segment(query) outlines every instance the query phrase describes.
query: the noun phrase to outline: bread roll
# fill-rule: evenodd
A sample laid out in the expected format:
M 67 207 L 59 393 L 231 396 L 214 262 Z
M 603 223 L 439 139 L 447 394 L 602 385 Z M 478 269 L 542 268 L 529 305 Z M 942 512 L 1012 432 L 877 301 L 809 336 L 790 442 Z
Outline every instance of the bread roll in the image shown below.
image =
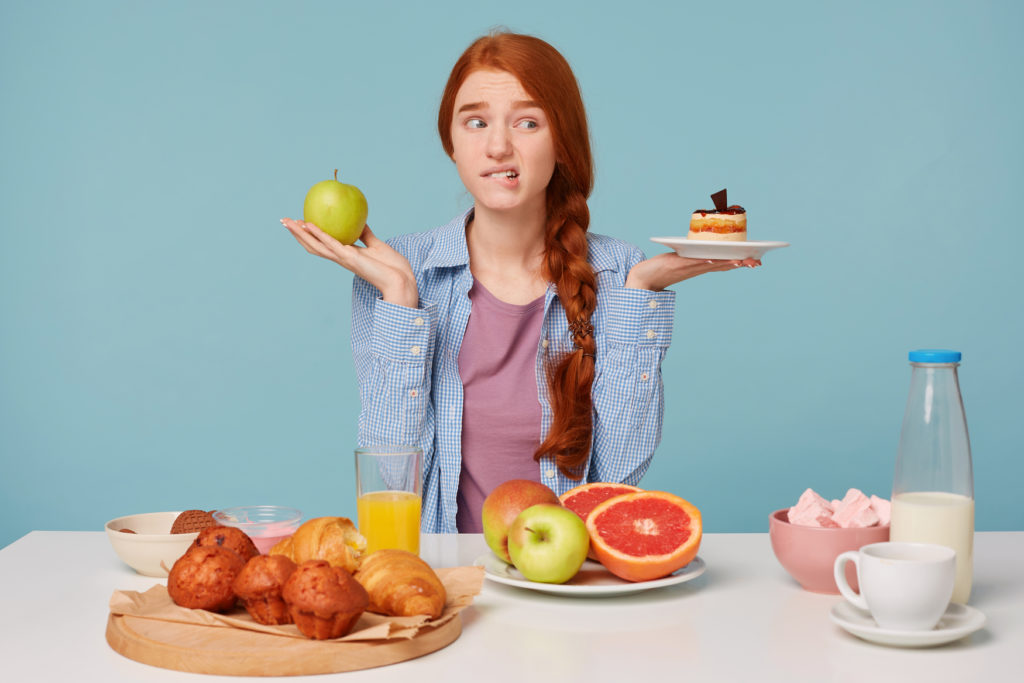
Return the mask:
M 350 572 L 355 572 L 366 547 L 366 541 L 349 519 L 341 517 L 317 517 L 309 520 L 301 525 L 293 535 L 279 542 L 272 547 L 268 554 L 288 556 L 297 565 L 313 559 L 327 560 L 332 566 L 343 568 Z
M 369 611 L 392 616 L 428 615 L 432 618 L 438 618 L 443 611 L 447 598 L 444 586 L 431 567 L 416 555 L 407 551 L 394 549 L 383 549 L 372 553 L 364 558 L 354 577 L 365 587 L 370 599 Z

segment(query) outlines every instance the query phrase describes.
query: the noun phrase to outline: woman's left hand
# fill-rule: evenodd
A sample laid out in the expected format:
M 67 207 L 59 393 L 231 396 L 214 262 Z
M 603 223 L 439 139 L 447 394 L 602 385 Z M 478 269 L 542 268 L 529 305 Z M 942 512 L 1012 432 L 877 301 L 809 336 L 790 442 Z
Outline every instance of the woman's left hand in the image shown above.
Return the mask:
M 733 270 L 742 267 L 754 268 L 761 265 L 761 260 L 749 258 L 742 260 L 707 260 L 682 257 L 675 253 L 662 253 L 635 265 L 630 271 L 624 287 L 659 291 L 677 283 L 706 273 Z

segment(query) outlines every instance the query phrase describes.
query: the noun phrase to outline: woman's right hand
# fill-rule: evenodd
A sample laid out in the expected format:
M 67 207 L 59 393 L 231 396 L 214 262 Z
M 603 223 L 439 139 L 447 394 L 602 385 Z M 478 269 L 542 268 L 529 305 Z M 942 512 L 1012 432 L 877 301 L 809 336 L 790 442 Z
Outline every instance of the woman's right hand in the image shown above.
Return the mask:
M 410 265 L 406 258 L 372 233 L 369 226 L 365 225 L 359 239 L 365 246 L 345 245 L 323 231 L 312 223 L 285 218 L 280 221 L 304 248 L 311 254 L 333 261 L 362 278 L 379 290 L 385 301 L 415 309 L 419 302 L 416 281 Z

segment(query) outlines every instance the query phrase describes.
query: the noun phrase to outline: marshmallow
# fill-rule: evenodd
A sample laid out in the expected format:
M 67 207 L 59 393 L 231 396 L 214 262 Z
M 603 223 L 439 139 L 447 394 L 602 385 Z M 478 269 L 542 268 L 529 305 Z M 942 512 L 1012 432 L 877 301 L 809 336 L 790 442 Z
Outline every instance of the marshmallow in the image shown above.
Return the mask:
M 832 510 L 829 502 L 808 487 L 800 497 L 796 505 L 790 508 L 788 514 L 789 523 L 807 526 L 835 526 L 832 519 Z
M 879 524 L 883 526 L 890 523 L 891 515 L 891 504 L 889 500 L 883 499 L 875 495 L 871 495 L 871 505 L 879 519 Z
M 849 489 L 843 499 L 830 501 L 817 494 L 813 489 L 809 488 L 803 492 L 795 506 L 789 508 L 788 519 L 790 523 L 799 525 L 832 528 L 860 528 L 889 524 L 891 516 L 891 505 L 889 501 L 873 495 L 870 498 L 856 488 Z
M 867 496 L 857 489 L 850 488 L 834 512 L 833 519 L 840 527 L 846 528 L 866 526 L 860 523 L 863 517 L 863 513 L 870 510 L 871 502 Z M 877 515 L 875 515 L 875 523 L 877 523 Z

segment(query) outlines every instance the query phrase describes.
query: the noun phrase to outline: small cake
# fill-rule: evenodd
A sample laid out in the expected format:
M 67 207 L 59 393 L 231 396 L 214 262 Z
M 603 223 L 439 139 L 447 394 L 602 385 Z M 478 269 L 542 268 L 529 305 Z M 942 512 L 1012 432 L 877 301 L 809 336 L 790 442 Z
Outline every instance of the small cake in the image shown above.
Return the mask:
M 233 551 L 242 558 L 243 563 L 260 554 L 252 540 L 238 528 L 218 525 L 201 530 L 194 543 L 195 546 L 214 546 L 223 547 Z
M 210 512 L 199 510 L 186 510 L 178 515 L 173 524 L 170 533 L 174 534 L 199 532 L 206 528 L 217 525 Z
M 310 560 L 299 565 L 286 582 L 283 591 L 283 596 L 296 626 L 306 637 L 319 640 L 337 638 L 347 634 L 369 605 L 369 598 L 366 591 L 347 570 L 331 565 L 327 560 Z
M 747 240 L 746 219 L 746 211 L 741 205 L 727 205 L 727 190 L 723 190 L 711 196 L 715 204 L 715 209 L 701 210 L 694 211 L 691 217 L 688 238 L 694 240 L 723 241 L 743 241 Z
M 192 546 L 185 554 L 176 561 L 169 573 L 167 587 L 168 594 L 175 603 L 183 607 L 213 611 L 226 611 L 235 605 L 236 598 L 232 585 L 237 575 L 243 570 L 244 562 L 236 553 L 223 547 L 212 546 Z
M 267 625 L 289 624 L 293 621 L 282 595 L 283 586 L 296 568 L 295 563 L 283 555 L 259 555 L 249 560 L 233 582 L 233 590 L 249 613 L 256 622 Z

